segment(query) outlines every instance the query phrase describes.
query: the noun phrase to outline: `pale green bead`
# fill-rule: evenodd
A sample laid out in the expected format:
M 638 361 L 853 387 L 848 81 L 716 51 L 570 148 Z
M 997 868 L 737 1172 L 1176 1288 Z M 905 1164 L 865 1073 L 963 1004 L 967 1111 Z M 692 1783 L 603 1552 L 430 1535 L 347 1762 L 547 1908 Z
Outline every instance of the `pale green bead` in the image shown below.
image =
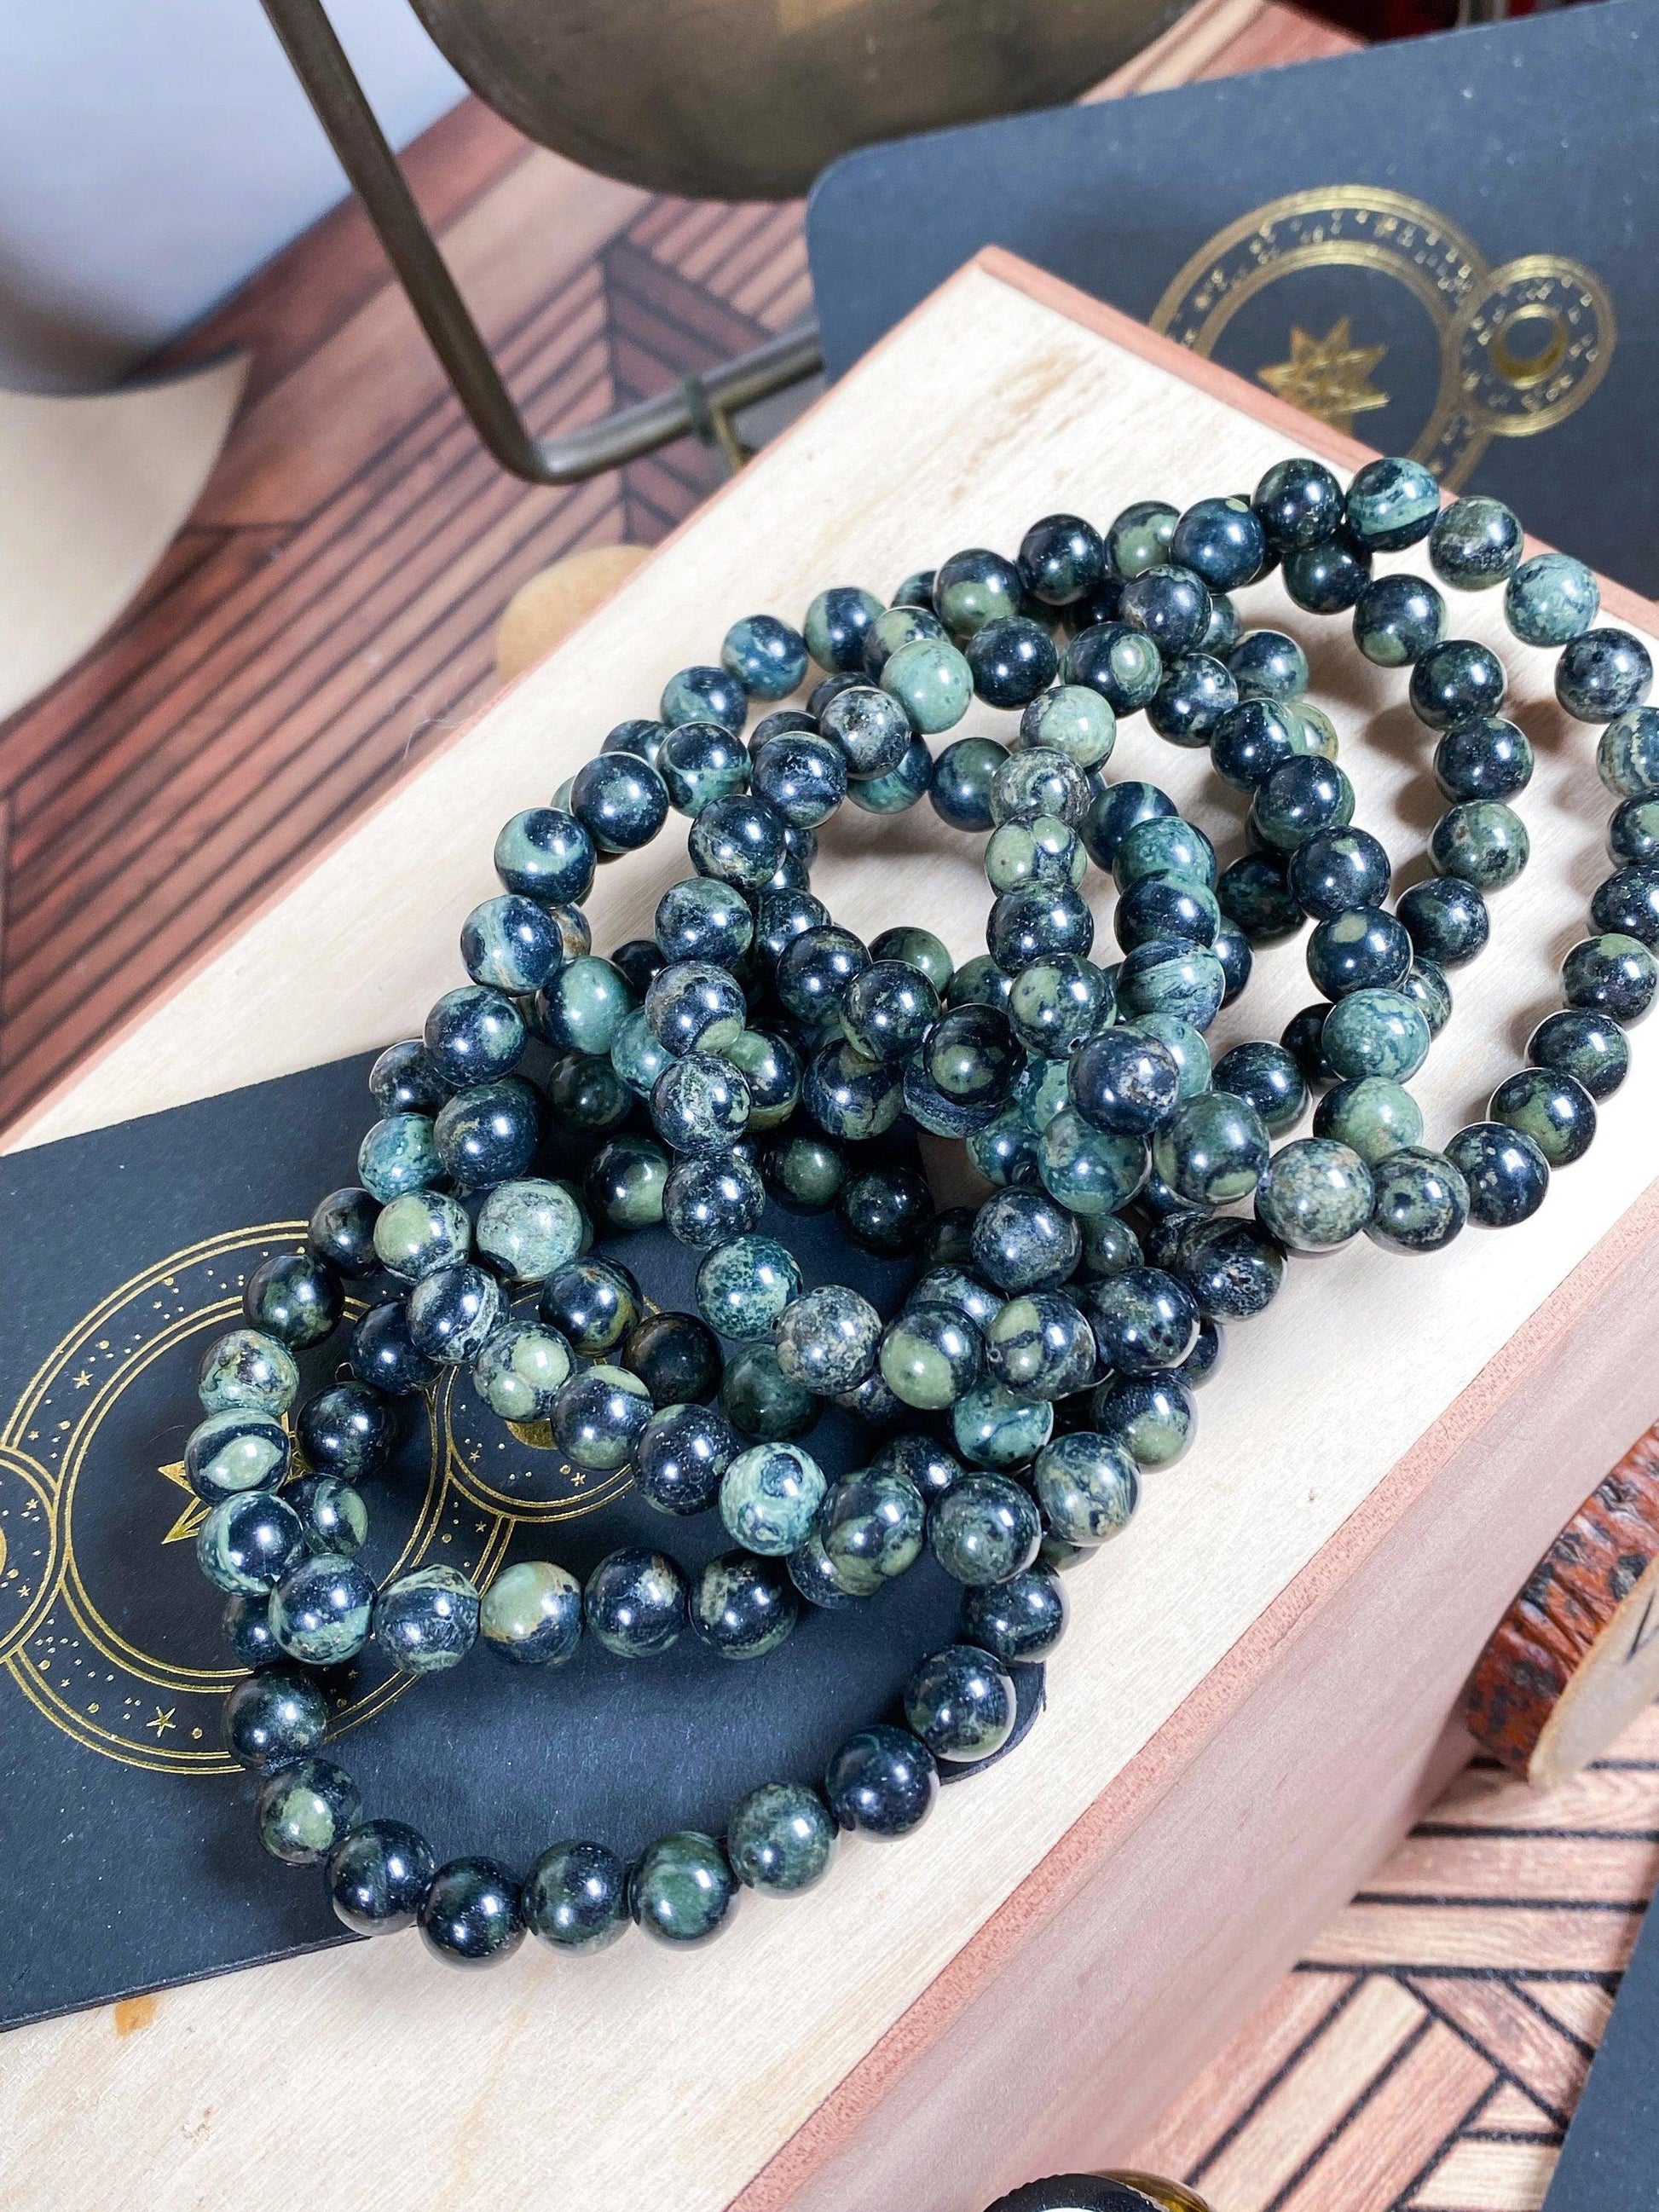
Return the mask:
M 591 1239 L 586 1212 L 568 1185 L 550 1181 L 523 1180 L 498 1185 L 486 1196 L 477 1221 L 476 1237 L 478 1251 L 513 1279 L 526 1282 L 541 1282 L 578 1257 Z

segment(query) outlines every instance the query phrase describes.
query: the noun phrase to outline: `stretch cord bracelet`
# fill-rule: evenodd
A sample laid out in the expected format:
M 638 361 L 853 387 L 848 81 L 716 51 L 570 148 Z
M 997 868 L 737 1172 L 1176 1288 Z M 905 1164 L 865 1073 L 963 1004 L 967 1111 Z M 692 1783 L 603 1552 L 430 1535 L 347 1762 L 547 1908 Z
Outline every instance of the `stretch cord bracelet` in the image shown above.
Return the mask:
M 1654 985 L 1646 945 L 1604 925 L 1647 917 L 1659 750 L 1639 641 L 1598 630 L 1589 572 L 1553 555 L 1519 567 L 1519 526 L 1492 501 L 1462 501 L 1439 518 L 1434 483 L 1411 463 L 1375 463 L 1346 494 L 1315 462 L 1273 471 L 1254 499 L 1127 510 L 1105 542 L 1073 517 L 1036 525 L 1015 565 L 975 550 L 906 585 L 891 610 L 854 591 L 820 594 L 801 638 L 764 616 L 733 628 L 720 669 L 682 671 L 665 692 L 662 725 L 623 725 L 550 810 L 514 817 L 496 848 L 507 895 L 474 912 L 462 941 L 474 985 L 439 1001 L 422 1045 L 394 1048 L 374 1072 L 383 1115 L 360 1156 L 366 1187 L 324 1200 L 306 1255 L 280 1255 L 248 1285 L 249 1331 L 209 1353 L 202 1395 L 216 1417 L 260 1414 L 227 1449 L 268 1462 L 251 1492 L 228 1480 L 203 1563 L 223 1569 L 231 1523 L 272 1518 L 297 1376 L 285 1345 L 321 1340 L 340 1314 L 340 1274 L 390 1260 L 416 1282 L 358 1325 L 353 1367 L 398 1395 L 460 1358 L 507 1419 L 547 1402 L 559 1441 L 629 1456 L 662 1420 L 720 1419 L 697 1405 L 656 1413 L 642 1377 L 573 1361 L 661 1323 L 665 1370 L 708 1365 L 709 1324 L 749 1346 L 798 1396 L 832 1395 L 878 1418 L 947 1409 L 968 1474 L 928 1435 L 906 1433 L 837 1486 L 780 1434 L 720 1501 L 750 1560 L 819 1602 L 854 1602 L 920 1553 L 924 1516 L 936 1556 L 969 1585 L 962 1644 L 924 1660 L 905 1697 L 909 1729 L 861 1730 L 832 1763 L 825 1793 L 841 1825 L 902 1833 L 932 1804 L 933 1758 L 980 1759 L 1007 1740 L 1014 1707 L 1005 1662 L 1047 1654 L 1065 1618 L 1054 1568 L 1094 1547 L 1133 1510 L 1137 1467 L 1175 1457 L 1191 1433 L 1189 1384 L 1214 1371 L 1223 1321 L 1261 1310 L 1291 1250 L 1328 1249 L 1360 1229 L 1401 1249 L 1436 1249 L 1463 1223 L 1524 1218 L 1543 1195 L 1527 1129 L 1543 1113 L 1559 1164 L 1588 1142 L 1560 1059 L 1607 1079 Z M 1413 666 L 1413 705 L 1441 738 L 1442 787 L 1516 773 L 1490 654 L 1439 637 L 1431 586 L 1368 576 L 1370 548 L 1411 544 L 1428 531 L 1443 581 L 1499 581 L 1517 635 L 1577 626 L 1557 671 L 1557 696 L 1582 718 L 1606 720 L 1601 772 L 1623 799 L 1609 845 L 1624 866 L 1595 896 L 1600 938 L 1568 957 L 1568 1012 L 1462 1145 L 1477 1173 L 1407 1143 L 1371 1164 L 1335 1137 L 1267 1144 L 1306 1104 L 1308 1081 L 1281 1047 L 1239 1046 L 1219 1064 L 1240 1092 L 1212 1091 L 1201 1030 L 1249 976 L 1249 943 L 1213 896 L 1214 853 L 1154 787 L 1103 783 L 1118 714 L 1144 704 L 1162 735 L 1206 742 L 1223 779 L 1253 792 L 1252 830 L 1284 864 L 1285 891 L 1372 889 L 1367 852 L 1304 856 L 1344 804 L 1319 710 L 1235 695 L 1265 678 L 1296 696 L 1288 640 L 1244 635 L 1221 592 L 1280 561 L 1297 603 L 1355 615 L 1362 650 Z M 422 1924 L 447 1956 L 499 1956 L 530 1923 L 556 1943 L 581 1868 L 604 1870 L 605 1937 L 623 1924 L 622 1869 L 599 1845 L 555 1845 L 521 1893 L 489 1862 L 460 1861 L 438 1875 L 412 1830 L 365 1823 L 340 1770 L 315 1759 L 326 1707 L 303 1676 L 258 1673 L 232 1695 L 231 1740 L 250 1763 L 281 1765 L 261 1794 L 262 1832 L 280 1856 L 329 1857 L 331 1893 L 349 1925 Z M 783 1246 L 750 1234 L 764 1185 L 743 1142 L 766 1113 L 781 1133 L 796 1089 L 819 1134 L 769 1138 L 766 1182 L 798 1205 L 841 1188 L 842 1219 L 875 1249 L 913 1249 L 931 1206 L 902 1169 L 848 1178 L 836 1147 L 911 1120 L 975 1141 L 1018 1109 L 1039 1139 L 1034 1156 L 993 1153 L 1007 1188 L 930 1232 L 927 1269 L 894 1323 L 837 1285 L 805 1292 Z M 810 898 L 811 836 L 840 787 L 880 811 L 931 795 L 944 819 L 991 829 L 989 956 L 957 970 L 927 932 L 891 932 L 868 951 Z M 1291 1026 L 1314 1079 L 1420 1042 L 1449 1009 L 1437 969 L 1411 961 L 1444 914 L 1384 915 L 1381 885 L 1320 918 L 1310 963 L 1332 1006 Z M 614 1138 L 589 1193 L 607 1224 L 655 1218 L 708 1251 L 691 1317 L 642 1316 L 628 1271 L 580 1255 L 586 1223 L 567 1188 L 522 1181 L 538 1137 L 534 1091 L 514 1074 L 529 1024 L 560 1054 L 546 1090 L 566 1125 L 607 1128 L 645 1091 L 678 1164 L 645 1139 Z M 671 1837 L 646 1854 L 626 1887 L 641 1924 L 682 1941 L 722 1925 L 740 1879 L 769 1887 L 797 1841 L 817 1878 L 834 1830 L 816 1792 L 780 1783 L 744 1802 L 726 1838 Z M 653 945 L 594 963 L 580 914 L 593 854 L 644 842 L 674 801 L 691 815 L 696 878 L 665 896 Z M 244 1656 L 274 1622 L 295 1639 L 288 1584 L 313 1567 L 321 1597 L 359 1523 L 349 1483 L 313 1472 L 300 1533 L 235 1565 Z M 551 1237 L 540 1279 L 569 1333 L 507 1322 L 500 1281 L 464 1255 L 471 1218 L 434 1185 L 447 1172 L 460 1190 L 486 1187 L 477 1250 L 521 1283 L 526 1244 Z M 496 1644 L 553 1658 L 574 1645 L 574 1582 L 546 1563 L 521 1565 L 520 1607 Z M 1525 846 L 1509 823 L 1459 817 L 1435 835 L 1441 882 L 1502 881 Z M 309 1468 L 362 1415 L 370 1430 L 387 1394 L 358 1382 L 310 1402 L 299 1424 Z M 964 739 L 933 763 L 922 737 L 959 719 L 971 694 L 1024 709 L 1020 751 Z M 1122 964 L 1094 968 L 1079 846 L 1117 874 Z M 805 674 L 805 647 L 830 673 L 801 714 L 769 715 L 742 749 L 748 690 L 781 696 Z M 1062 669 L 1046 623 L 1010 610 L 1043 587 L 1079 612 Z M 444 1664 L 471 1641 L 466 1585 L 434 1595 Z M 427 1601 L 410 1577 L 351 1611 L 409 1618 L 425 1637 Z M 1229 888 L 1262 938 L 1282 933 L 1261 868 Z M 769 1033 L 748 1029 L 744 966 L 775 995 Z M 1256 1225 L 1212 1210 L 1256 1191 Z

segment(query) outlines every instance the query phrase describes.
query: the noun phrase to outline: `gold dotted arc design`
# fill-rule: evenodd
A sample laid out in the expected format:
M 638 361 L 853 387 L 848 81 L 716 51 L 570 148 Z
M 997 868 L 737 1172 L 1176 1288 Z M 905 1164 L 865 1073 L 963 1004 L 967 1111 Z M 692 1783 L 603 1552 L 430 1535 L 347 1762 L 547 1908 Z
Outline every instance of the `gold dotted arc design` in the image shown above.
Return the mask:
M 1323 267 L 1356 267 L 1403 286 L 1427 313 L 1439 347 L 1439 380 L 1433 410 L 1410 451 L 1455 489 L 1468 478 L 1492 438 L 1534 435 L 1553 428 L 1585 403 L 1606 375 L 1618 338 L 1613 301 L 1595 273 L 1566 257 L 1533 254 L 1492 269 L 1461 228 L 1421 201 L 1378 186 L 1344 185 L 1293 192 L 1255 209 L 1215 235 L 1176 273 L 1151 317 L 1152 327 L 1208 359 L 1238 311 L 1271 287 L 1298 271 Z M 1259 380 L 1308 405 L 1307 392 L 1319 392 L 1321 417 L 1346 430 L 1380 395 L 1311 384 L 1298 392 L 1294 366 L 1333 350 L 1332 339 L 1291 327 L 1285 335 L 1287 362 L 1261 365 Z
M 110 1487 L 154 1483 L 163 1510 L 156 1534 L 169 1578 L 186 1559 L 175 1469 L 160 1451 L 148 1467 L 116 1439 L 122 1414 L 145 1384 L 179 1434 L 198 1414 L 191 1387 L 196 1364 L 212 1336 L 240 1319 L 242 1284 L 263 1260 L 301 1241 L 305 1223 L 281 1220 L 234 1230 L 178 1250 L 123 1283 L 70 1329 L 42 1363 L 0 1428 L 0 1673 L 51 1723 L 83 1747 L 131 1766 L 195 1774 L 236 1771 L 219 1746 L 222 1700 L 240 1671 L 222 1663 L 216 1620 L 202 1659 L 158 1656 L 98 1593 L 96 1563 L 86 1555 L 97 1524 L 134 1525 L 138 1489 Z M 615 1477 L 584 1491 L 580 1475 L 544 1450 L 533 1474 L 506 1462 L 532 1456 L 475 1409 L 449 1373 L 423 1399 L 430 1450 L 391 1574 L 442 1561 L 488 1584 L 520 1520 L 568 1518 L 593 1510 L 627 1483 Z M 372 1717 L 409 1686 L 409 1678 L 379 1662 L 372 1650 L 344 1676 L 333 1725 L 342 1730 Z M 537 1494 L 514 1496 L 520 1480 Z

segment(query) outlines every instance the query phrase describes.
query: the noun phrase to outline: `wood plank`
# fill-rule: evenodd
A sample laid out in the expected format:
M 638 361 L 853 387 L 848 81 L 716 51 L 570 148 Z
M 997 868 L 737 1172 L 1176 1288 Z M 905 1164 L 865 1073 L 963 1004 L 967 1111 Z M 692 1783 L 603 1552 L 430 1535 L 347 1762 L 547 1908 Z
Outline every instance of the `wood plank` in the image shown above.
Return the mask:
M 1605 1983 L 1589 1979 L 1531 1978 L 1522 1976 L 1518 1981 L 1532 2001 L 1558 2021 L 1568 2033 L 1580 2038 L 1592 2049 L 1598 2046 L 1614 2001 L 1614 1990 Z
M 1502 1967 L 1523 1972 L 1610 1972 L 1624 1967 L 1641 1924 L 1641 1909 L 1602 1906 L 1553 1911 L 1540 1906 L 1464 1905 L 1413 1907 L 1353 1904 L 1322 1933 L 1308 1960 L 1327 1969 L 1382 1965 L 1453 1969 Z
M 1659 1873 L 1659 1844 L 1644 1839 L 1532 1834 L 1525 1837 L 1451 1836 L 1430 1831 L 1409 1838 L 1361 1893 L 1366 1901 L 1469 1899 L 1521 1903 L 1556 1899 L 1636 1907 L 1645 1905 Z
M 1492 1765 L 1472 1765 L 1455 1781 L 1421 1828 L 1426 1837 L 1462 1830 L 1495 1833 L 1574 1836 L 1620 1834 L 1645 1841 L 1659 1840 L 1659 1771 L 1599 1763 L 1544 1793 L 1533 1790 L 1525 1782 Z M 1620 1746 L 1620 1754 L 1630 1741 L 1628 1732 Z
M 1539 2212 L 1559 2153 L 1553 2145 L 1484 2142 L 1476 2139 L 1460 2142 L 1408 2200 L 1413 2212 Z
M 1471 2040 L 1498 2068 L 1513 2077 L 1562 2126 L 1572 2114 L 1592 2055 L 1583 2044 L 1552 2022 L 1501 1978 L 1408 1978 L 1410 1987 L 1442 2018 Z
M 1476 2051 L 1437 2021 L 1410 2045 L 1351 2118 L 1336 2130 L 1293 2189 L 1278 2200 L 1274 2212 L 1389 2212 L 1426 2163 L 1434 2146 L 1452 2134 L 1482 2102 L 1495 2080 L 1493 2069 Z
M 1474 2116 L 1468 2132 L 1486 2136 L 1526 2136 L 1557 2143 L 1563 2132 L 1549 2113 L 1519 2086 L 1507 2082 L 1501 2084 Z

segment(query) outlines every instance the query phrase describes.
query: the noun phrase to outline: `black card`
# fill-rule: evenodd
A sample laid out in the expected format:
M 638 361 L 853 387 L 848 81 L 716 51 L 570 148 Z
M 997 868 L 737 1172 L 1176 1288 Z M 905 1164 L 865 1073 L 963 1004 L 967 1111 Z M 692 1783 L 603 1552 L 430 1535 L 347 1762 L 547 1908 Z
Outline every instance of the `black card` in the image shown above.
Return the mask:
M 198 1418 L 194 1373 L 205 1345 L 237 1319 L 245 1276 L 271 1250 L 295 1247 L 319 1196 L 354 1179 L 356 1136 L 372 1117 L 363 1060 L 340 1063 L 0 1160 L 0 1857 L 8 1897 L 0 1920 L 0 2026 L 342 1939 L 316 1869 L 285 1869 L 258 1846 L 250 1811 L 255 1787 L 221 1752 L 221 1711 L 235 1676 L 221 1630 L 223 1600 L 198 1573 L 191 1538 L 203 1510 L 181 1479 L 184 1440 Z M 483 1850 L 519 1869 L 558 1837 L 590 1836 L 627 1855 L 675 1827 L 720 1830 L 734 1800 L 769 1778 L 817 1778 L 838 1741 L 889 1707 L 915 1659 L 951 1638 L 960 1593 L 927 1560 L 875 1601 L 831 1614 L 809 1609 L 781 1650 L 746 1665 L 724 1661 L 687 1635 L 659 1660 L 625 1663 L 588 1643 L 558 1670 L 507 1669 L 480 1649 L 453 1671 L 410 1682 L 369 1653 L 344 1684 L 336 1755 L 362 1786 L 368 1812 L 410 1821 L 443 1856 Z M 622 1543 L 650 1543 L 692 1565 L 727 1547 L 715 1516 L 674 1521 L 652 1510 L 622 1477 L 584 1479 L 554 1451 L 532 1450 L 482 1405 L 461 1371 L 413 1402 L 394 1467 L 368 1486 L 372 1572 L 443 1562 L 486 1582 L 506 1558 L 553 1558 L 580 1574 Z M 851 1249 L 830 1218 L 782 1216 L 763 1224 L 798 1253 L 806 1282 L 848 1281 L 890 1310 L 910 1272 Z M 687 1310 L 698 1256 L 655 1229 L 609 1243 L 658 1305 Z M 832 1474 L 867 1456 L 869 1431 L 830 1408 L 808 1445 Z M 347 1341 L 345 1331 L 301 1362 L 310 1389 L 331 1375 Z M 580 1175 L 583 1148 L 555 1139 L 538 1171 Z M 1020 1669 L 1026 1717 L 1040 1698 L 1041 1669 Z
M 1451 484 L 1511 501 L 1529 529 L 1645 594 L 1659 594 L 1658 290 L 1652 258 L 1659 216 L 1652 120 L 1659 106 L 1659 12 L 1650 0 L 1606 3 L 1145 96 L 1021 116 L 860 150 L 830 167 L 809 204 L 808 244 L 830 372 L 838 374 L 936 285 L 988 243 L 1005 246 L 1385 453 L 1417 453 Z
M 1617 2000 L 1578 2102 L 1545 2203 L 1544 2212 L 1655 2212 L 1659 2206 L 1659 2078 L 1656 2078 L 1655 2051 L 1659 2046 L 1659 1916 L 1650 1911 L 1622 1978 Z

